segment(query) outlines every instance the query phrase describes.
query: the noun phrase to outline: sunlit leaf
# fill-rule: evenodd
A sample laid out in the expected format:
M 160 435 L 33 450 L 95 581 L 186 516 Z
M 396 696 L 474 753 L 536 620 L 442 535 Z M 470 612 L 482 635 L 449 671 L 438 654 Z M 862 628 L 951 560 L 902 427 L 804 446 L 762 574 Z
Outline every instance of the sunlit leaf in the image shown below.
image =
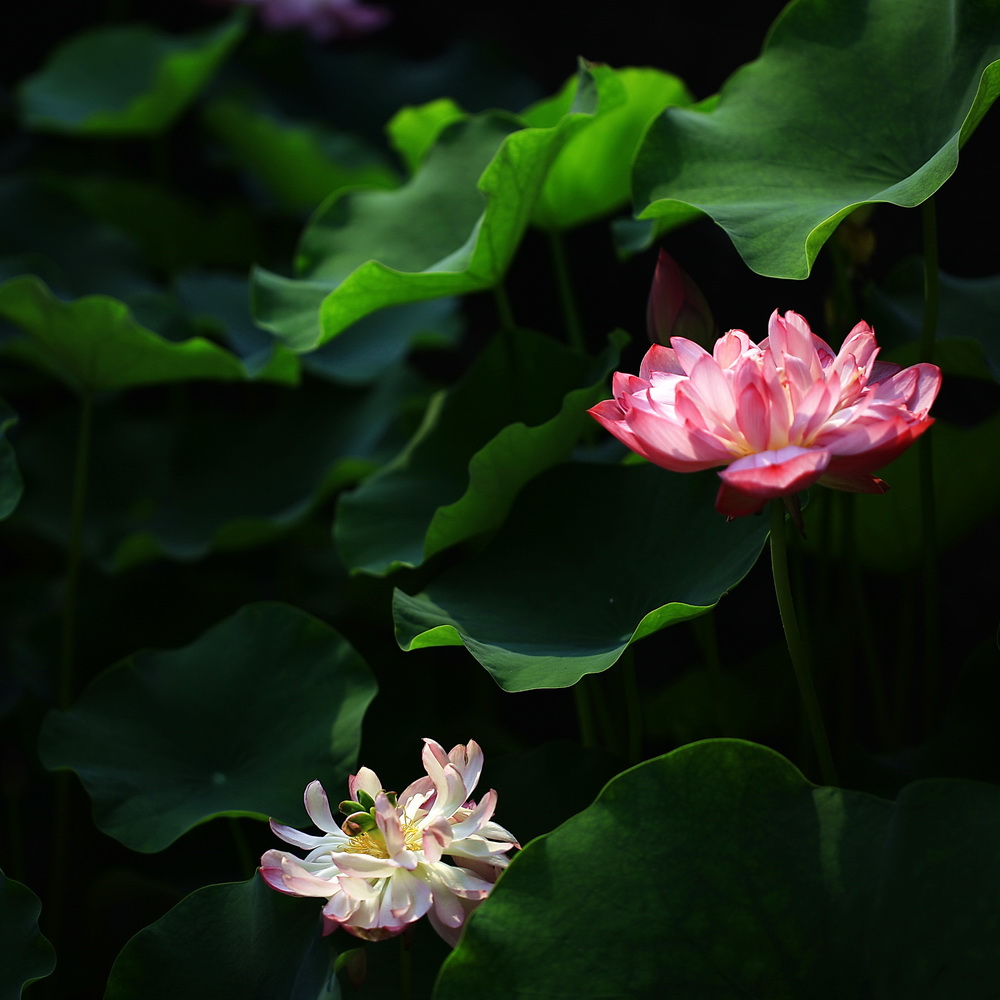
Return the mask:
M 423 426 L 397 458 L 341 500 L 334 529 L 340 552 L 348 567 L 381 574 L 399 565 L 415 566 L 444 548 L 498 528 L 519 489 L 542 470 L 568 458 L 584 427 L 591 425 L 585 410 L 604 395 L 606 377 L 617 356 L 616 347 L 594 362 L 548 338 L 526 331 L 519 331 L 491 343 L 462 381 L 428 408 Z
M 55 957 L 52 947 L 39 931 L 37 922 L 41 906 L 36 896 L 25 885 L 9 878 L 0 870 L 0 1000 L 19 1000 L 23 987 L 50 974 L 55 966 Z
M 415 173 L 440 134 L 447 126 L 468 116 L 451 98 L 441 98 L 419 106 L 410 106 L 400 109 L 388 123 L 386 127 L 388 138 L 411 173 Z
M 194 826 L 220 815 L 276 816 L 286 822 L 304 823 L 302 791 L 314 777 L 339 787 L 356 762 L 362 719 L 377 687 L 367 665 L 335 630 L 289 605 L 266 603 L 249 605 L 181 650 L 137 652 L 97 678 L 69 710 L 49 713 L 40 740 L 40 755 L 48 768 L 75 770 L 93 800 L 95 821 L 101 829 L 135 851 L 160 851 Z
M 668 996 L 677 1000 L 748 998 L 840 1000 L 845 997 L 961 998 L 987 1000 L 995 993 L 996 936 L 1000 930 L 1000 857 L 994 847 L 1000 831 L 1000 788 L 961 780 L 930 780 L 907 786 L 894 802 L 850 790 L 814 787 L 773 750 L 735 740 L 714 740 L 687 746 L 615 777 L 592 806 L 524 849 L 468 924 L 459 946 L 444 964 L 434 996 L 438 1000 L 548 996 L 591 998 Z M 614 858 L 614 871 L 604 881 L 596 877 L 604 857 Z
M 622 207 L 628 202 L 631 188 L 631 174 L 634 157 L 648 125 L 666 106 L 691 104 L 691 98 L 684 85 L 676 76 L 651 68 L 613 68 L 595 65 L 590 67 L 600 95 L 598 112 L 572 135 L 557 155 L 548 173 L 532 221 L 545 229 L 567 229 Z M 578 77 L 570 81 L 570 97 L 577 92 Z M 529 124 L 536 124 L 529 109 L 524 115 Z
M 33 130 L 110 136 L 155 134 L 165 129 L 203 89 L 244 32 L 245 18 L 235 17 L 215 28 L 183 37 L 170 36 L 143 25 L 102 28 L 77 35 L 55 50 L 44 68 L 23 82 L 20 89 L 21 116 L 26 126 Z
M 245 882 L 205 886 L 188 896 L 156 922 L 137 933 L 125 944 L 112 969 L 104 1000 L 235 1000 L 242 997 L 267 997 L 271 1000 L 336 1000 L 340 994 L 332 968 L 336 955 L 328 939 L 321 936 L 319 909 L 315 900 L 293 899 L 273 891 L 258 875 Z
M 298 278 L 290 279 L 259 269 L 255 276 L 255 316 L 260 324 L 283 338 L 293 349 L 307 351 L 328 340 L 367 314 L 384 307 L 489 289 L 502 279 L 525 230 L 548 170 L 560 148 L 594 111 L 596 96 L 590 77 L 574 108 L 551 127 L 523 127 L 517 116 L 493 111 L 461 118 L 443 129 L 411 180 L 394 191 L 362 191 L 337 194 L 322 206 L 303 236 L 297 261 Z M 317 297 L 323 293 L 317 316 L 303 315 L 302 294 Z
M 955 172 L 961 148 L 1000 92 L 1000 19 L 993 4 L 970 0 L 947 4 L 924 0 L 794 0 L 774 24 L 761 57 L 736 72 L 723 88 L 720 100 L 692 110 L 669 108 L 650 129 L 635 165 L 635 207 L 644 219 L 668 215 L 687 205 L 703 210 L 727 231 L 746 263 L 756 272 L 774 277 L 806 278 L 818 252 L 839 222 L 859 205 L 882 202 L 913 208 L 931 196 Z
M 754 563 L 766 537 L 764 518 L 746 517 L 729 523 L 713 509 L 718 480 L 710 474 L 678 475 L 651 466 L 561 465 L 538 477 L 521 492 L 502 528 L 483 552 L 434 578 L 424 591 L 412 596 L 397 590 L 393 598 L 397 638 L 404 649 L 464 644 L 506 692 L 571 686 L 585 674 L 605 670 L 615 662 L 630 643 L 666 626 L 700 615 L 740 581 Z

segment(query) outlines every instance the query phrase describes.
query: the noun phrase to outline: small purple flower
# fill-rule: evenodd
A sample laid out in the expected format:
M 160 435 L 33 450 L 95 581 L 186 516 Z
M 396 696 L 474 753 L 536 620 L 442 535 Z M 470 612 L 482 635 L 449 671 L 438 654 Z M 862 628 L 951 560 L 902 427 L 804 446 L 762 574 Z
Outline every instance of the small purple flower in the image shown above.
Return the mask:
M 281 30 L 298 27 L 305 28 L 317 41 L 329 41 L 337 39 L 359 37 L 377 30 L 389 22 L 392 16 L 386 8 L 379 6 L 366 6 L 358 0 L 224 0 L 229 3 L 241 3 L 258 8 L 262 22 L 268 29 Z

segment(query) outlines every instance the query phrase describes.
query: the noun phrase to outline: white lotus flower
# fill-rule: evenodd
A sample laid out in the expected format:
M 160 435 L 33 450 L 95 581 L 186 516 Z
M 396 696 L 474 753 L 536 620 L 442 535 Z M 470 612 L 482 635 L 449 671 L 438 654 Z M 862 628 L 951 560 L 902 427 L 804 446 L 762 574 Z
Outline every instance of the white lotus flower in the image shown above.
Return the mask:
M 433 740 L 425 739 L 422 757 L 426 772 L 399 795 L 384 790 L 375 772 L 363 766 L 349 781 L 351 799 L 339 805 L 347 817 L 341 824 L 334 818 L 326 793 L 318 780 L 308 784 L 304 795 L 307 813 L 323 834 L 313 836 L 271 821 L 272 830 L 285 841 L 309 852 L 304 859 L 280 850 L 268 850 L 261 859 L 261 875 L 274 888 L 289 895 L 323 897 L 324 934 L 341 927 L 358 937 L 374 941 L 393 936 L 426 914 L 440 936 L 454 947 L 468 914 L 486 897 L 507 861 L 506 852 L 518 846 L 510 832 L 492 821 L 497 795 L 492 788 L 477 804 L 470 798 L 482 771 L 483 753 L 475 741 L 455 746 L 448 754 Z M 456 864 L 443 861 L 447 854 Z

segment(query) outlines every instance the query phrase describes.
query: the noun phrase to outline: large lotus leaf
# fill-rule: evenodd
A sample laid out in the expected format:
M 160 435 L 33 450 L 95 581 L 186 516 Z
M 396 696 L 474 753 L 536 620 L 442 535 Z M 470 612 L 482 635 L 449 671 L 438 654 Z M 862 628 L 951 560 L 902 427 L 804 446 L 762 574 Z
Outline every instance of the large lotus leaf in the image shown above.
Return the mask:
M 350 568 L 380 574 L 399 566 L 415 566 L 451 545 L 499 527 L 518 489 L 542 470 L 566 459 L 589 420 L 584 411 L 605 393 L 605 380 L 617 354 L 613 348 L 595 362 L 540 334 L 522 330 L 493 341 L 462 380 L 428 409 L 423 426 L 397 458 L 341 499 L 334 528 L 340 554 Z
M 311 124 L 286 122 L 231 96 L 213 100 L 203 111 L 203 119 L 210 132 L 225 146 L 234 162 L 247 170 L 284 209 L 294 212 L 311 211 L 332 193 L 346 187 L 394 188 L 399 179 L 360 138 L 346 133 L 338 133 Z
M 67 303 L 56 298 L 42 281 L 32 275 L 21 275 L 0 285 L 0 316 L 19 328 L 25 336 L 4 342 L 3 351 L 38 366 L 81 394 L 146 384 L 197 379 L 229 381 L 247 379 L 246 369 L 233 355 L 206 339 L 197 337 L 175 344 L 137 323 L 124 303 L 102 295 L 90 295 Z
M 17 422 L 17 416 L 4 401 L 0 398 L 0 519 L 4 519 L 12 513 L 21 497 L 23 485 L 12 445 L 7 438 L 7 430 Z
M 533 216 L 535 225 L 552 230 L 565 230 L 624 206 L 629 201 L 633 160 L 645 132 L 651 121 L 668 106 L 691 104 L 691 98 L 682 81 L 673 75 L 651 68 L 625 68 L 616 70 L 602 66 L 591 66 L 600 95 L 599 111 L 569 138 L 550 167 Z M 576 93 L 578 77 L 570 81 L 569 99 Z M 529 109 L 524 115 L 529 124 L 536 124 Z
M 939 314 L 936 336 L 935 360 L 946 373 L 1000 381 L 1000 276 L 973 278 L 956 277 L 941 272 Z M 917 363 L 924 313 L 923 264 L 916 258 L 905 261 L 893 271 L 880 287 L 870 289 L 867 296 L 868 318 L 875 325 L 881 344 L 894 347 L 892 359 L 905 365 Z M 909 345 L 897 349 L 897 343 Z
M 204 886 L 188 896 L 157 921 L 132 936 L 118 956 L 110 974 L 104 1000 L 243 1000 L 248 997 L 266 997 L 270 1000 L 333 1000 L 340 996 L 333 970 L 335 953 L 330 946 L 331 938 L 322 938 L 318 906 L 274 892 L 258 875 L 245 882 Z
M 20 89 L 21 116 L 25 125 L 33 130 L 96 135 L 148 135 L 163 131 L 203 89 L 244 32 L 245 19 L 237 16 L 213 29 L 184 37 L 169 36 L 144 25 L 102 28 L 73 37 L 54 52 L 43 69 L 23 82 Z
M 257 327 L 250 314 L 248 276 L 244 273 L 234 274 L 215 270 L 211 271 L 191 270 L 178 276 L 174 286 L 178 303 L 188 314 L 190 324 L 195 331 L 206 330 L 230 348 L 240 360 L 251 378 L 293 384 L 298 383 L 301 366 L 300 358 L 283 344 Z
M 397 590 L 393 598 L 397 637 L 403 649 L 464 644 L 506 692 L 571 686 L 584 675 L 608 669 L 631 643 L 659 629 L 703 613 L 744 577 L 756 560 L 768 532 L 764 517 L 745 517 L 729 523 L 713 509 L 718 479 L 709 473 L 683 476 L 650 466 L 568 465 L 558 466 L 535 479 L 519 495 L 504 525 L 483 552 L 434 578 L 422 593 L 412 596 Z
M 597 94 L 589 74 L 573 109 L 551 127 L 524 127 L 516 116 L 490 111 L 456 121 L 438 134 L 437 141 L 411 180 L 394 191 L 357 191 L 334 195 L 319 211 L 303 236 L 297 263 L 298 279 L 284 278 L 260 269 L 255 276 L 255 314 L 260 324 L 283 338 L 293 349 L 307 351 L 333 337 L 365 315 L 388 306 L 474 292 L 495 286 L 503 277 L 527 225 L 548 170 L 561 145 L 593 114 Z M 303 318 L 303 294 L 311 295 L 315 311 L 309 319 Z
M 108 570 L 120 571 L 161 556 L 183 561 L 199 560 L 211 551 L 241 549 L 273 540 L 304 517 L 337 489 L 353 483 L 394 453 L 399 441 L 391 434 L 400 403 L 420 387 L 408 373 L 397 367 L 372 387 L 337 387 L 311 380 L 295 390 L 257 385 L 213 386 L 211 392 L 175 396 L 176 407 L 154 412 L 134 412 L 127 398 L 95 407 L 84 539 L 84 552 Z M 32 483 L 15 515 L 55 544 L 67 544 L 76 413 L 62 410 L 35 419 L 19 433 L 18 456 L 27 481 Z
M 209 204 L 200 204 L 158 183 L 106 173 L 76 178 L 63 178 L 51 184 L 65 191 L 91 216 L 126 234 L 142 247 L 145 257 L 157 272 L 175 272 L 192 266 L 247 268 L 265 252 L 253 218 L 240 201 L 215 197 Z
M 845 997 L 987 1000 L 996 994 L 996 942 L 1000 927 L 1000 856 L 995 847 L 1000 831 L 1000 788 L 961 780 L 928 780 L 908 786 L 894 802 L 850 790 L 812 786 L 783 758 L 767 748 L 735 740 L 713 740 L 688 746 L 633 768 L 611 781 L 592 806 L 526 847 L 468 923 L 460 944 L 441 969 L 434 1000 L 495 1000 L 529 996 L 603 998 L 669 997 L 673 1000 L 800 1000 L 841 1000 Z
M 993 0 L 842 0 L 795 0 L 775 22 L 761 56 L 729 78 L 713 111 L 669 108 L 651 128 L 637 159 L 634 177 L 635 205 L 645 219 L 675 212 L 678 203 L 703 210 L 727 231 L 746 263 L 759 274 L 791 278 L 806 278 L 821 246 L 843 218 L 861 204 L 884 202 L 912 208 L 930 197 L 955 171 L 960 148 L 1000 92 L 1000 18 Z
M 18 1000 L 25 985 L 49 975 L 55 966 L 55 958 L 52 947 L 39 931 L 37 922 L 41 906 L 36 896 L 23 884 L 9 878 L 0 870 L 0 1000 Z
M 373 383 L 386 379 L 394 366 L 402 364 L 412 349 L 441 350 L 455 346 L 462 331 L 463 317 L 459 310 L 459 299 L 445 298 L 391 307 L 368 315 L 316 350 L 300 357 L 305 370 L 340 383 L 352 384 Z
M 1000 412 L 975 426 L 958 426 L 939 419 L 929 431 L 932 451 L 936 513 L 935 535 L 939 548 L 946 549 L 997 514 L 1000 504 L 1000 464 L 994 459 L 1000 452 Z M 921 527 L 919 447 L 914 447 L 878 474 L 891 486 L 885 495 L 858 495 L 852 498 L 857 507 L 855 532 L 858 557 L 866 566 L 893 574 L 910 571 L 919 565 L 921 557 Z M 817 509 L 815 517 L 818 523 L 822 517 Z M 819 496 L 821 504 L 831 498 Z
M 356 760 L 363 716 L 377 688 L 367 665 L 337 631 L 288 604 L 250 604 L 181 650 L 137 652 L 97 678 L 69 710 L 51 712 L 44 722 L 39 744 L 42 761 L 49 769 L 73 769 L 91 796 L 97 827 L 135 851 L 160 851 L 194 826 L 220 815 L 276 816 L 287 822 L 306 822 L 301 797 L 307 783 L 316 778 L 340 787 Z
M 123 232 L 88 215 L 56 177 L 36 171 L 31 174 L 12 175 L 0 179 L 0 252 L 4 257 L 0 270 L 1 281 L 31 273 L 39 276 L 62 298 L 98 293 L 126 299 L 135 293 L 156 290 L 149 276 L 148 265 L 139 247 Z

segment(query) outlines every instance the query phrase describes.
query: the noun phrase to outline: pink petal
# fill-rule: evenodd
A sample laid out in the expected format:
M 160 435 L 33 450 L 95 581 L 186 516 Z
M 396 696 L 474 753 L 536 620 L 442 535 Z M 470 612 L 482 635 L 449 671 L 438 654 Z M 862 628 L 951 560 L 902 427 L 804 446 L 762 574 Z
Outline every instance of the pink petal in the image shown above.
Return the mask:
M 797 492 L 817 481 L 830 463 L 831 455 L 828 451 L 789 446 L 778 450 L 758 453 L 741 458 L 719 473 L 725 484 L 742 493 L 762 499 L 779 497 Z
M 649 381 L 654 372 L 664 372 L 683 376 L 684 372 L 680 364 L 675 349 L 658 344 L 654 344 L 646 353 L 641 363 L 639 375 L 640 379 Z
M 360 789 L 370 796 L 373 800 L 383 788 L 377 775 L 369 767 L 361 767 L 356 775 L 352 775 L 349 780 L 349 789 L 352 800 L 357 801 L 357 794 Z
M 384 793 L 380 792 L 375 801 L 375 817 L 378 827 L 384 838 L 387 853 L 392 861 L 404 868 L 410 869 L 415 868 L 418 862 L 415 854 L 406 848 L 405 837 L 401 822 L 397 810 Z
M 471 796 L 481 776 L 484 758 L 483 752 L 477 742 L 470 739 L 467 745 L 456 745 L 449 753 L 448 758 L 456 766 L 463 778 L 467 797 Z
M 756 452 L 767 450 L 769 443 L 771 426 L 768 410 L 758 386 L 750 382 L 741 390 L 737 404 L 736 415 L 739 428 L 751 450 Z
M 683 372 L 690 375 L 695 364 L 706 357 L 714 362 L 713 357 L 699 345 L 694 342 L 682 337 L 672 337 L 671 344 L 675 352 L 677 363 Z
M 733 457 L 732 446 L 702 428 L 682 425 L 678 422 L 667 420 L 657 415 L 635 410 L 629 420 L 630 428 L 641 447 L 635 449 L 644 457 L 658 465 L 676 472 L 689 472 L 709 469 L 730 462 Z
M 336 881 L 328 879 L 324 879 L 314 875 L 297 863 L 296 859 L 280 851 L 270 850 L 262 856 L 260 872 L 267 883 L 277 890 L 288 895 L 318 897 L 329 897 L 336 889 Z
M 873 391 L 872 396 L 877 399 L 898 402 L 911 412 L 919 416 L 925 416 L 939 392 L 942 376 L 940 368 L 933 364 L 921 363 L 905 369 L 880 382 Z

